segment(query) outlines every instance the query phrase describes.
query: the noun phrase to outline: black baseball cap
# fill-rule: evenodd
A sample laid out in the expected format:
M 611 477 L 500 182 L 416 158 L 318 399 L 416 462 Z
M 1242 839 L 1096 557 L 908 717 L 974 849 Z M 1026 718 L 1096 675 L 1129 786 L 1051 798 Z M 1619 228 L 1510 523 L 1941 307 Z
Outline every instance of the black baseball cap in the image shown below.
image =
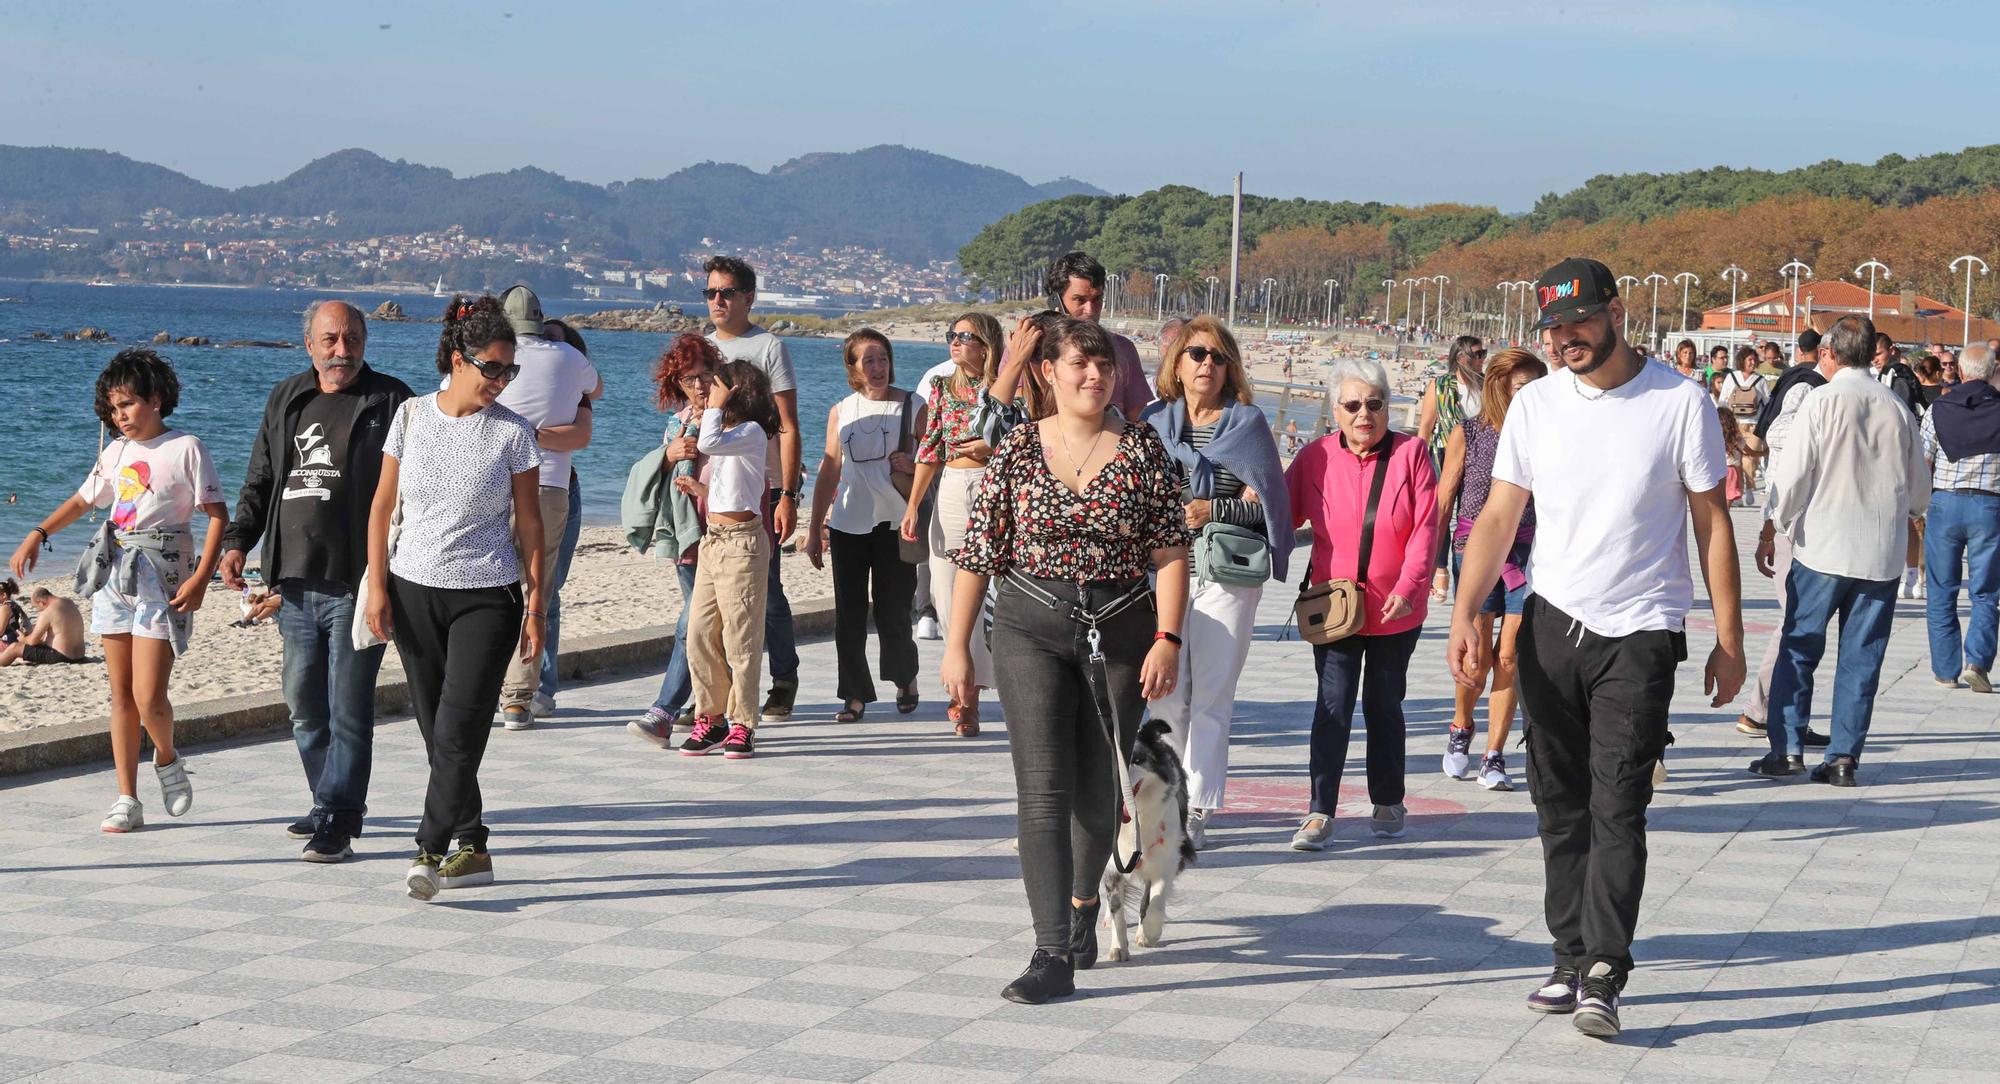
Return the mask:
M 1536 284 L 1536 295 L 1541 315 L 1533 327 L 1539 330 L 1562 324 L 1576 323 L 1602 312 L 1618 294 L 1616 280 L 1608 268 L 1598 260 L 1573 257 L 1564 260 L 1542 274 Z

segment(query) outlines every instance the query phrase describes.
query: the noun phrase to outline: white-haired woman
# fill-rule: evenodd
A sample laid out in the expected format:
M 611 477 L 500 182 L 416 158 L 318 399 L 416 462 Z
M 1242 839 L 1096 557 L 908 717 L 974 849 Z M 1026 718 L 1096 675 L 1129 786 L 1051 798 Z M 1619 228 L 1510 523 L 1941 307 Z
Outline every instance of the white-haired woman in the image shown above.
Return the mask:
M 1365 623 L 1356 635 L 1314 648 L 1319 685 L 1311 738 L 1311 807 L 1291 844 L 1298 850 L 1321 850 L 1330 837 L 1358 694 L 1367 723 L 1367 770 L 1374 836 L 1395 839 L 1404 831 L 1404 699 L 1409 661 L 1424 620 L 1430 574 L 1437 553 L 1436 476 L 1425 441 L 1392 432 L 1389 423 L 1390 396 L 1386 374 L 1378 362 L 1344 358 L 1334 363 L 1329 377 L 1338 429 L 1304 447 L 1286 473 L 1294 528 L 1311 523 L 1314 533 L 1308 576 L 1312 583 L 1349 578 L 1363 583 Z

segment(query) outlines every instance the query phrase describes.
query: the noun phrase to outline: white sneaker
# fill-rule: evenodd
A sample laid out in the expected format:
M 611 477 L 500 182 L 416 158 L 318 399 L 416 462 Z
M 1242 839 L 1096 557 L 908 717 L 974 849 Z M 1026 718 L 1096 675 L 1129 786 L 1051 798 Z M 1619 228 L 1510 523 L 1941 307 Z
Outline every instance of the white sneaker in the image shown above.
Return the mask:
M 164 765 L 155 765 L 162 792 L 163 804 L 170 816 L 177 817 L 185 815 L 191 807 L 193 799 L 193 789 L 189 779 L 184 756 L 177 756 L 176 760 Z
M 1514 784 L 1506 768 L 1504 754 L 1497 751 L 1490 751 L 1483 758 L 1479 774 L 1479 782 L 1485 789 L 1500 791 L 1513 791 Z
M 405 886 L 410 898 L 426 903 L 435 897 L 441 886 L 439 868 L 445 860 L 440 856 L 420 851 L 406 875 Z
M 556 702 L 552 696 L 538 691 L 531 701 L 531 712 L 537 717 L 544 717 L 553 715 L 556 710 Z
M 101 824 L 101 831 L 109 833 L 126 833 L 143 827 L 142 804 L 134 797 L 121 795 L 114 804 L 110 812 Z
M 501 709 L 501 721 L 504 728 L 509 731 L 520 731 L 532 728 L 534 724 L 534 714 L 531 708 L 527 706 L 512 706 Z
M 1447 749 L 1442 759 L 1441 766 L 1443 774 L 1452 779 L 1466 779 L 1470 773 L 1470 760 L 1469 751 L 1473 733 L 1471 728 L 1450 727 L 1447 733 Z
M 934 616 L 926 615 L 917 621 L 914 631 L 915 638 L 919 640 L 933 641 L 942 640 L 942 632 L 939 621 Z
M 1208 819 L 1211 815 L 1210 811 L 1195 807 L 1190 807 L 1186 823 L 1186 833 L 1190 843 L 1197 852 L 1205 848 L 1205 830 Z

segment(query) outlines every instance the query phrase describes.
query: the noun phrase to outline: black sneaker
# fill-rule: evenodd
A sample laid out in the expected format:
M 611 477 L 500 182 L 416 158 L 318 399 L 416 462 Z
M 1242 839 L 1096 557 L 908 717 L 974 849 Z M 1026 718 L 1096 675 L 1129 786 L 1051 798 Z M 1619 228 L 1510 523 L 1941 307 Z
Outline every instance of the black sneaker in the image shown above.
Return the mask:
M 1808 726 L 1801 736 L 1801 743 L 1803 748 L 1824 748 L 1830 745 L 1831 738 L 1828 734 L 1815 731 Z
M 772 686 L 761 709 L 760 716 L 763 722 L 787 721 L 793 712 L 798 685 L 798 679 L 794 677 L 789 679 L 773 679 Z
M 352 856 L 351 837 L 347 832 L 335 826 L 332 820 L 328 819 L 322 822 L 302 851 L 301 858 L 307 862 L 325 864 L 342 862 Z
M 729 731 L 723 719 L 716 716 L 699 716 L 696 721 L 694 728 L 680 746 L 680 754 L 684 756 L 702 756 L 721 744 Z
M 1748 770 L 1752 773 L 1771 778 L 1786 778 L 1803 774 L 1806 770 L 1801 756 L 1780 754 L 1774 752 L 1749 763 Z
M 1533 1012 L 1556 1015 L 1571 1013 L 1575 1011 L 1580 974 L 1576 967 L 1556 966 L 1549 977 L 1527 998 L 1527 1006 Z
M 1621 1032 L 1618 1014 L 1619 993 L 1624 981 L 1610 965 L 1600 961 L 1592 966 L 1582 982 L 1573 1018 L 1574 1028 L 1585 1034 L 1601 1038 L 1614 1038 Z
M 312 839 L 318 831 L 319 820 L 318 813 L 310 813 L 289 825 L 285 831 L 291 839 L 302 840 Z
M 1055 957 L 1046 950 L 1036 949 L 1026 970 L 1002 991 L 1002 998 L 1021 1004 L 1041 1004 L 1051 999 L 1072 996 L 1075 991 L 1073 967 L 1068 959 Z
M 1072 970 L 1087 970 L 1093 968 L 1098 956 L 1097 930 L 1100 911 L 1103 901 L 1101 895 L 1098 900 L 1083 906 L 1072 905 L 1072 915 L 1070 939 L 1070 959 Z

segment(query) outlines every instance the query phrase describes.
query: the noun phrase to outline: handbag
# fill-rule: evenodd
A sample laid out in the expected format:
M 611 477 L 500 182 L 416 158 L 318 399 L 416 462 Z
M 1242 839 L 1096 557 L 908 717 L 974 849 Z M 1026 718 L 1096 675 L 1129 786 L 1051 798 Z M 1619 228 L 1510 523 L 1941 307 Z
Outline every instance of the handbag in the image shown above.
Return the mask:
M 362 576 L 356 587 L 353 616 L 350 627 L 350 641 L 354 650 L 359 651 L 378 646 L 386 642 L 374 635 L 367 624 L 366 615 L 373 592 L 369 585 L 371 577 L 369 567 L 364 563 Z M 387 554 L 392 557 L 396 551 L 402 527 L 403 503 L 399 477 L 397 499 L 389 522 L 387 540 Z M 405 401 L 400 410 L 404 427 L 406 449 L 411 436 L 409 414 L 410 406 L 417 400 L 413 397 Z
M 1197 536 L 1194 548 L 1195 571 L 1202 580 L 1231 586 L 1258 587 L 1269 579 L 1271 570 L 1269 542 L 1263 532 L 1232 524 L 1212 520 L 1204 525 Z
M 932 485 L 918 505 L 916 537 L 915 541 L 898 537 L 900 557 L 905 563 L 921 566 L 930 560 L 929 532 L 935 508 L 936 485 Z M 907 452 L 911 451 L 914 396 L 906 393 L 903 409 L 897 451 Z M 891 472 L 891 481 L 907 501 L 913 488 L 914 476 Z
M 1300 596 L 1295 605 L 1295 616 L 1301 640 L 1317 645 L 1329 644 L 1358 633 L 1366 621 L 1365 583 L 1372 549 L 1377 511 L 1394 444 L 1380 452 L 1367 498 L 1361 531 L 1356 578 L 1331 580 L 1316 584 L 1307 579 L 1301 586 Z M 1387 438 L 1393 442 L 1393 432 Z

